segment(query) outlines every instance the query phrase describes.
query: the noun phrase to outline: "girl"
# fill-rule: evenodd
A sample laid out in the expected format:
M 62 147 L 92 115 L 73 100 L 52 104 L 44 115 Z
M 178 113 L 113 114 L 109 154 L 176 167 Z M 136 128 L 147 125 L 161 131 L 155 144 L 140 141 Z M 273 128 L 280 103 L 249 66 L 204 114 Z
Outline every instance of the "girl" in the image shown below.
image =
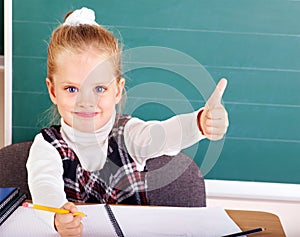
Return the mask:
M 207 102 L 205 107 L 193 113 L 175 116 L 165 121 L 151 121 L 145 122 L 137 118 L 116 115 L 115 106 L 120 103 L 125 82 L 121 75 L 121 50 L 115 37 L 109 32 L 95 22 L 94 12 L 86 7 L 73 12 L 66 17 L 65 22 L 53 32 L 48 48 L 48 75 L 46 82 L 51 100 L 56 107 L 61 118 L 61 125 L 52 126 L 41 130 L 34 140 L 27 163 L 28 181 L 33 203 L 67 209 L 72 213 L 77 211 L 74 202 L 120 203 L 133 204 L 147 204 L 146 186 L 144 169 L 147 159 L 164 155 L 174 155 L 204 138 L 215 140 L 221 139 L 226 132 L 228 125 L 228 118 L 227 113 L 221 103 L 221 98 L 226 86 L 227 81 L 223 78 L 219 83 L 215 91 Z M 81 216 L 65 215 L 54 214 L 45 212 L 39 212 L 40 216 L 62 236 L 81 236 L 82 230 Z

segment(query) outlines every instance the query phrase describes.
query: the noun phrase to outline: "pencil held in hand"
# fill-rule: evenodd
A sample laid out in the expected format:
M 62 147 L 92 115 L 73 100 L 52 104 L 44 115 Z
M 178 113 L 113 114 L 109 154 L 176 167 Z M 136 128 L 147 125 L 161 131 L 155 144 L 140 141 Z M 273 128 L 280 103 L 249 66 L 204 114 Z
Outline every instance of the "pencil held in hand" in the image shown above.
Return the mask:
M 44 211 L 53 212 L 59 214 L 67 214 L 72 213 L 68 210 L 67 210 L 59 208 L 50 207 L 36 204 L 32 204 L 27 202 L 25 202 L 21 205 L 24 207 L 34 208 L 35 209 Z M 87 216 L 84 213 L 80 212 L 76 212 L 71 214 L 73 214 L 73 216 L 77 216 L 79 215 L 83 217 Z

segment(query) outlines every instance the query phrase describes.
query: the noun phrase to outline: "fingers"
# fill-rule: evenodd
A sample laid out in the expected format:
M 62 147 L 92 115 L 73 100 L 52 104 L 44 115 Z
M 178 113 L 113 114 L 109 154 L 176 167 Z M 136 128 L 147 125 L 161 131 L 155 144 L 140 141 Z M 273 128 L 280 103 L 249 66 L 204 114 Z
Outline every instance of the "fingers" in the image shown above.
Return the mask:
M 210 109 L 211 109 L 221 104 L 222 98 L 223 95 L 227 86 L 227 80 L 224 78 L 222 78 L 217 85 L 214 91 L 208 100 L 207 99 L 206 106 Z
M 204 134 L 208 139 L 213 140 L 213 141 L 222 139 L 226 133 L 229 123 L 228 119 L 228 115 L 224 107 L 217 107 L 219 108 L 215 108 L 213 111 L 205 110 L 203 111 L 200 118 L 200 122 L 202 130 Z
M 220 106 L 216 108 L 215 108 L 212 110 L 207 110 L 205 115 L 207 119 L 210 119 L 214 121 L 221 120 L 225 120 L 225 117 L 228 117 L 226 109 L 225 110 L 224 106 Z
M 63 215 L 57 214 L 55 218 L 56 228 L 61 237 L 66 237 L 70 236 L 79 237 L 82 235 L 83 226 L 81 222 L 82 217 L 80 216 L 73 217 L 73 218 L 71 222 L 68 222 L 68 218 L 66 216 L 70 215 L 72 214 Z M 63 216 L 64 217 L 59 217 L 59 216 Z
M 65 205 L 61 208 L 71 211 L 71 213 L 77 212 L 78 210 L 75 204 L 71 202 L 67 202 L 69 203 L 63 204 Z
M 80 237 L 82 234 L 83 226 L 81 222 L 82 220 L 82 216 L 78 215 L 79 216 L 73 216 L 72 212 L 73 213 L 77 211 L 77 207 L 72 203 L 67 203 L 61 208 L 63 208 L 70 211 L 71 212 L 70 214 L 56 214 L 55 216 L 54 223 L 57 231 L 60 235 L 62 237 Z

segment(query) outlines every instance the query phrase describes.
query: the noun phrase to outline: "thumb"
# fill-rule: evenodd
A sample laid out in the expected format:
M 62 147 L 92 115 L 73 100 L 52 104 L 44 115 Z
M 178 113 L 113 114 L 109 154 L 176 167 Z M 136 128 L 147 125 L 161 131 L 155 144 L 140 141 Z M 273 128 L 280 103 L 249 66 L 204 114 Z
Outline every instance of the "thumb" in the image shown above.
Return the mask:
M 220 104 L 221 104 L 222 97 L 226 88 L 227 84 L 227 79 L 223 78 L 222 78 L 217 85 L 214 91 L 211 95 L 209 99 L 208 99 L 206 103 L 206 107 L 212 108 Z

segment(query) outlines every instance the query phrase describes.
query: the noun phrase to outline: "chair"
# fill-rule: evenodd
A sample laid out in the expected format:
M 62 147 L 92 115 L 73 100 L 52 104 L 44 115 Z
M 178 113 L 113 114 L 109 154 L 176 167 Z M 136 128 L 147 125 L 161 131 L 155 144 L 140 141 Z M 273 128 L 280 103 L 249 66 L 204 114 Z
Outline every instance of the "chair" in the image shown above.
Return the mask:
M 167 156 L 163 156 L 148 160 L 146 165 L 148 170 L 147 176 L 148 188 L 148 196 L 150 205 L 164 206 L 201 207 L 206 206 L 206 199 L 204 179 L 203 178 L 198 167 L 193 160 L 183 153 L 180 153 L 173 157 Z M 31 197 L 27 182 L 27 175 L 26 164 L 32 141 L 25 141 L 7 146 L 0 149 L 0 187 L 7 187 L 11 186 L 20 187 L 21 191 L 27 194 L 27 198 L 31 200 Z
M 26 164 L 32 142 L 33 141 L 25 141 L 27 142 L 22 142 L 9 145 L 4 147 L 0 149 L 0 187 L 20 187 L 20 191 L 27 194 L 27 198 L 31 200 L 31 197 L 28 186 L 27 181 L 27 175 Z
M 150 205 L 165 206 L 188 207 L 206 207 L 206 196 L 204 179 L 197 164 L 188 156 L 181 152 L 179 154 L 173 157 L 164 155 L 160 157 L 148 160 L 146 164 L 147 169 L 148 197 Z

